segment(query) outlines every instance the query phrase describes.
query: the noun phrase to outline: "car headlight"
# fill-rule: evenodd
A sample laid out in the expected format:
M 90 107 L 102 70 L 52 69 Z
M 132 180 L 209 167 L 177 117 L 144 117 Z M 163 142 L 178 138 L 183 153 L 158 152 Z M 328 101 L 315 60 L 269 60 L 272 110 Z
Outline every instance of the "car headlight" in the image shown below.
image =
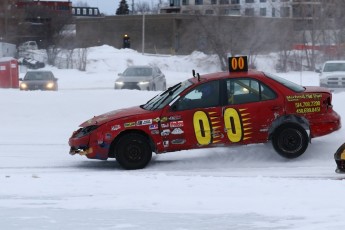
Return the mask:
M 20 86 L 21 89 L 26 89 L 27 88 L 27 84 L 25 83 L 21 83 Z
M 139 85 L 142 85 L 149 84 L 149 81 L 143 81 L 139 82 Z
M 85 136 L 89 134 L 93 131 L 97 129 L 100 126 L 96 125 L 92 125 L 90 126 L 86 126 L 88 127 L 80 128 L 77 132 L 76 130 L 75 137 L 77 137 L 79 138 Z
M 125 82 L 117 81 L 114 83 L 118 85 L 123 85 L 124 83 Z
M 48 82 L 50 83 L 47 83 L 46 87 L 49 89 L 52 89 L 54 87 L 54 83 L 52 82 Z

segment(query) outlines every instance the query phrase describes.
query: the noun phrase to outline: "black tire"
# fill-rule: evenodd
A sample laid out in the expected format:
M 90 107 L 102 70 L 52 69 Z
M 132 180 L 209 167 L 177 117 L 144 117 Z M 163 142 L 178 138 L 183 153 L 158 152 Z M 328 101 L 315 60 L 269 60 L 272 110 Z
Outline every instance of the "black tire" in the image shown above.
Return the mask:
M 130 134 L 127 134 L 121 137 L 117 144 L 115 155 L 116 161 L 125 169 L 141 169 L 147 166 L 150 161 L 152 157 L 152 150 L 150 146 L 149 141 L 145 136 L 139 134 L 134 133 Z
M 309 141 L 307 132 L 301 127 L 297 125 L 285 125 L 280 127 L 275 131 L 273 135 L 272 142 L 274 148 L 278 153 L 280 155 L 283 157 L 290 159 L 296 158 L 302 155 L 306 150 L 308 146 Z

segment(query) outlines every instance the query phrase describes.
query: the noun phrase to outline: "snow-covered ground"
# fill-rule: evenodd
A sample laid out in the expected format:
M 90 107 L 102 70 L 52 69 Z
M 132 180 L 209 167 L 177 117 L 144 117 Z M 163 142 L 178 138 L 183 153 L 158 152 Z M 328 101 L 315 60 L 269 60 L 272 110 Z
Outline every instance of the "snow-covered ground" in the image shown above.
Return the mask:
M 59 92 L 34 91 L 24 92 L 14 89 L 0 89 L 0 229 L 158 229 L 186 230 L 191 229 L 239 229 L 243 230 L 270 229 L 285 229 L 318 230 L 341 229 L 345 226 L 343 198 L 345 190 L 345 176 L 334 172 L 336 167 L 333 157 L 334 152 L 345 141 L 344 128 L 327 136 L 313 139 L 305 154 L 298 159 L 290 160 L 282 158 L 273 150 L 271 143 L 236 147 L 183 151 L 154 156 L 147 168 L 133 171 L 122 170 L 114 160 L 105 161 L 89 160 L 84 157 L 69 155 L 68 139 L 78 125 L 89 118 L 111 110 L 144 103 L 158 93 L 126 90 L 114 90 L 113 85 L 118 73 L 123 71 L 129 64 L 157 64 L 166 75 L 168 86 L 191 77 L 191 70 L 196 69 L 200 74 L 218 71 L 216 59 L 196 52 L 188 56 L 148 56 L 129 50 L 118 50 L 108 46 L 89 49 L 87 72 L 51 68 L 59 80 Z M 311 72 L 293 72 L 279 75 L 302 85 L 318 85 L 318 74 Z M 345 115 L 345 92 L 334 92 L 333 97 L 334 108 L 344 119 Z M 274 61 L 268 56 L 258 59 L 258 67 L 262 70 L 273 72 Z

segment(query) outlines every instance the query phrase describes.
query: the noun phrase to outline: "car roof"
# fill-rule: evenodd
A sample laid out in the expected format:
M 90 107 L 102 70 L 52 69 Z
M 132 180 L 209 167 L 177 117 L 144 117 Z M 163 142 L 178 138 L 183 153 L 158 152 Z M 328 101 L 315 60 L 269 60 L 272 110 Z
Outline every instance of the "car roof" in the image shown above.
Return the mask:
M 327 61 L 324 63 L 345 63 L 345 60 L 329 60 L 331 61 Z
M 152 66 L 146 65 L 135 65 L 127 67 L 128 68 L 154 68 Z
M 210 74 L 200 75 L 201 82 L 202 81 L 207 81 L 219 79 L 232 78 L 237 78 L 242 77 L 240 78 L 246 77 L 250 78 L 254 76 L 257 77 L 261 78 L 265 77 L 265 75 L 262 71 L 250 70 L 246 71 L 248 72 L 228 72 L 228 71 L 212 73 Z M 191 77 L 192 81 L 198 82 L 197 77 L 193 78 L 192 79 Z

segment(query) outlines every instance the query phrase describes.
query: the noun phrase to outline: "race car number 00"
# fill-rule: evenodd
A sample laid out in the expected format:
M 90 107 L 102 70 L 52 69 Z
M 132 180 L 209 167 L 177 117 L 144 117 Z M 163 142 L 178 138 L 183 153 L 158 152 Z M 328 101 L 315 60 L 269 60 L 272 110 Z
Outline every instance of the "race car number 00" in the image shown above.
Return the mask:
M 248 70 L 248 63 L 247 56 L 243 56 L 239 57 L 229 57 L 229 71 L 232 72 L 247 72 Z
M 197 141 L 201 145 L 206 145 L 211 143 L 212 139 L 212 125 L 209 118 L 205 112 L 201 111 L 194 112 L 193 121 L 194 129 Z M 224 122 L 225 128 L 227 132 L 227 136 L 230 141 L 236 143 L 242 140 L 243 133 L 241 121 L 238 111 L 232 108 L 227 108 L 224 112 Z
M 237 59 L 235 58 L 232 59 L 231 62 L 232 69 L 236 70 L 239 69 L 241 70 L 244 69 L 245 64 L 244 59 L 245 58 L 241 57 Z

